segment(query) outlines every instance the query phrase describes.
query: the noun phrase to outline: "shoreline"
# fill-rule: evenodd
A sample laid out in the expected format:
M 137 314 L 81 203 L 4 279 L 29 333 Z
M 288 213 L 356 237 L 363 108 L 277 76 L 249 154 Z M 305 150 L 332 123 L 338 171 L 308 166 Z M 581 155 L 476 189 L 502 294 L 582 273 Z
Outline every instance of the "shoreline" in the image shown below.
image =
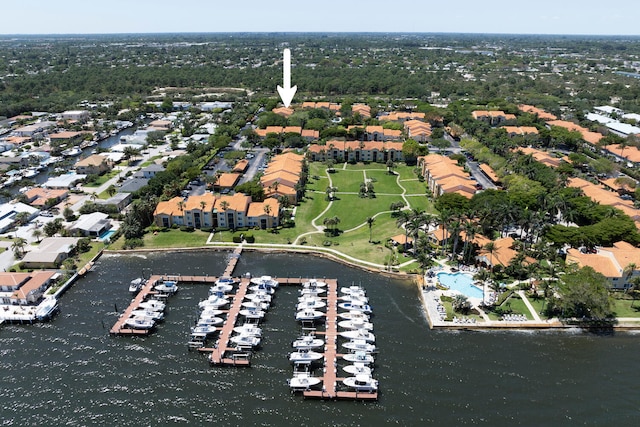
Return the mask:
M 337 262 L 347 266 L 370 272 L 381 274 L 389 278 L 409 280 L 416 286 L 419 293 L 421 302 L 429 328 L 433 330 L 443 330 L 494 331 L 499 330 L 522 331 L 540 331 L 544 330 L 563 331 L 633 331 L 640 330 L 640 320 L 623 322 L 609 325 L 585 325 L 564 323 L 557 319 L 538 322 L 534 320 L 530 321 L 516 322 L 496 321 L 473 323 L 459 323 L 435 321 L 433 316 L 437 315 L 427 302 L 428 293 L 423 288 L 424 276 L 410 273 L 387 271 L 365 265 L 357 264 L 341 258 L 333 254 L 311 248 L 288 247 L 259 247 L 242 244 L 242 251 L 274 253 L 295 253 L 315 256 Z M 104 255 L 115 254 L 129 255 L 137 253 L 207 251 L 233 251 L 241 244 L 221 244 L 195 247 L 169 248 L 156 248 L 150 249 L 142 248 L 126 250 L 103 250 Z

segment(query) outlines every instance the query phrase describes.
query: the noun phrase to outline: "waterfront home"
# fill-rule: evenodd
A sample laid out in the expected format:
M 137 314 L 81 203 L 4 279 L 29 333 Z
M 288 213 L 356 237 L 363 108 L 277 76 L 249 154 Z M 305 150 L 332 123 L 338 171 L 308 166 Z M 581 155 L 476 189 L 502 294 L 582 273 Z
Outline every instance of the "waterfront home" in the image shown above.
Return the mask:
M 62 189 L 53 189 L 38 187 L 32 187 L 25 192 L 24 195 L 28 204 L 39 209 L 45 207 L 52 206 L 67 198 L 69 193 L 68 190 Z
M 640 249 L 624 241 L 620 241 L 613 244 L 613 247 L 598 247 L 595 253 L 584 253 L 577 249 L 572 248 L 567 251 L 566 264 L 576 264 L 580 267 L 588 266 L 592 268 L 597 272 L 603 274 L 610 282 L 613 289 L 627 289 L 631 287 L 634 279 L 640 275 Z
M 85 110 L 70 110 L 60 113 L 60 120 L 79 122 L 80 123 L 84 123 L 88 121 L 90 117 L 89 111 Z
M 233 195 L 224 195 L 219 198 L 214 207 L 214 214 L 217 215 L 217 222 L 219 227 L 233 229 L 248 226 L 246 218 L 248 208 L 252 198 L 242 193 L 236 193 Z
M 74 168 L 78 174 L 95 175 L 100 175 L 105 173 L 109 171 L 113 168 L 113 163 L 106 157 L 102 155 L 98 154 L 93 154 L 84 159 L 80 160 L 75 164 Z
M 92 212 L 94 213 L 80 215 L 79 217 L 72 225 L 69 229 L 72 234 L 95 238 L 100 236 L 107 231 L 112 228 L 111 220 L 109 218 L 108 214 L 100 212 Z
M 80 239 L 75 237 L 49 237 L 42 240 L 38 246 L 32 250 L 26 253 L 22 261 L 22 265 L 26 268 L 58 268 L 64 260 L 68 258 L 74 249 Z
M 38 302 L 51 284 L 59 275 L 56 271 L 45 271 L 47 270 L 27 273 L 4 272 L 0 272 L 0 304 L 7 305 L 32 305 Z
M 27 214 L 27 222 L 32 220 L 39 214 L 40 210 L 20 202 L 8 202 L 0 205 L 0 233 L 3 233 L 15 225 L 17 215 L 23 212 Z

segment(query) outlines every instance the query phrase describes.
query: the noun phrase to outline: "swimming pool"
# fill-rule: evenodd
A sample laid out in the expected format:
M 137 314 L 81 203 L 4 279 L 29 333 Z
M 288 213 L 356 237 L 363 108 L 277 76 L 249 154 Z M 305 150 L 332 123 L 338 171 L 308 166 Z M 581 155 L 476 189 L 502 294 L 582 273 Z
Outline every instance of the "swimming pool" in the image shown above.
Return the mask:
M 468 297 L 483 299 L 483 290 L 473 285 L 473 278 L 469 274 L 461 273 L 453 273 L 439 272 L 437 277 L 441 284 L 449 288 L 449 289 L 458 291 Z
M 109 241 L 112 235 L 116 233 L 116 231 L 117 230 L 111 229 L 101 234 L 98 238 L 98 240 L 103 241 L 101 242 Z

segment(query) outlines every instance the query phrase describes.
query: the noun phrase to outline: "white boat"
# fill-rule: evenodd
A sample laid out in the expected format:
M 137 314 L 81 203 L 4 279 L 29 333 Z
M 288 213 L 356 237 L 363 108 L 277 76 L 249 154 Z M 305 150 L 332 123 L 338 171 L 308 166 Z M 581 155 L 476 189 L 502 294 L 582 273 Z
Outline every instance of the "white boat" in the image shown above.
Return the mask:
M 253 293 L 247 294 L 246 293 L 245 298 L 251 301 L 258 302 L 262 302 L 269 303 L 272 301 L 272 297 L 270 294 L 262 292 L 257 292 L 259 293 Z
M 262 276 L 250 279 L 251 283 L 258 285 L 262 284 L 271 288 L 277 288 L 279 284 L 278 281 L 274 280 L 271 276 L 265 276 L 267 275 L 263 276 Z
M 312 298 L 305 298 L 300 302 L 298 303 L 297 308 L 298 311 L 307 309 L 310 310 L 315 310 L 320 309 L 326 307 L 326 303 L 323 301 L 318 299 Z
M 209 325 L 214 326 L 218 326 L 223 324 L 224 323 L 224 319 L 214 316 L 206 316 L 202 317 L 202 315 L 198 320 L 197 325 L 200 326 Z
M 209 335 L 214 333 L 219 329 L 212 325 L 199 325 L 194 327 L 191 330 L 192 334 L 195 334 L 200 333 Z
M 46 320 L 53 316 L 53 315 L 58 308 L 58 303 L 56 297 L 48 297 L 39 304 L 36 309 L 35 312 L 36 319 L 42 321 Z
M 318 281 L 314 279 L 314 280 L 307 281 L 302 283 L 303 288 L 310 288 L 308 289 L 317 288 L 322 288 L 326 287 L 326 282 Z
M 130 283 L 129 288 L 129 292 L 134 293 L 134 294 L 140 291 L 144 285 L 145 285 L 146 281 L 144 278 L 140 277 L 139 278 L 133 279 Z
M 353 377 L 347 377 L 342 381 L 344 385 L 357 391 L 373 392 L 377 391 L 378 387 L 378 381 L 374 379 L 369 375 L 357 375 Z
M 370 314 L 372 311 L 371 307 L 367 304 L 362 304 L 351 302 L 343 302 L 338 304 L 338 307 L 345 310 L 352 311 L 360 311 L 366 314 Z
M 338 316 L 343 319 L 350 320 L 356 320 L 369 321 L 370 317 L 366 314 L 361 311 L 357 311 L 353 310 L 355 311 L 343 312 L 339 313 Z
M 217 316 L 225 313 L 225 311 L 219 309 L 207 307 L 200 313 L 200 318 L 211 317 Z
M 155 300 L 150 300 L 140 303 L 138 307 L 154 311 L 164 311 L 166 305 L 162 302 Z
M 372 371 L 370 367 L 363 363 L 357 362 L 356 363 L 343 367 L 343 370 L 348 373 L 352 375 L 371 375 Z
M 296 313 L 296 320 L 299 321 L 310 321 L 317 320 L 325 316 L 326 315 L 322 312 L 317 310 L 307 309 L 303 309 L 305 310 L 301 310 Z
M 176 293 L 178 290 L 177 282 L 173 281 L 163 281 L 162 283 L 156 284 L 153 289 L 159 292 L 168 294 L 172 295 Z
M 326 289 L 320 288 L 302 288 L 299 293 L 303 296 L 318 296 L 322 294 L 326 293 Z
M 216 283 L 215 285 L 210 287 L 209 291 L 209 295 L 215 295 L 219 293 L 224 293 L 231 292 L 233 289 L 233 285 L 229 284 L 221 283 L 220 284 Z
M 351 286 L 349 287 L 342 287 L 340 290 L 341 293 L 347 295 L 366 295 L 365 291 L 362 287 L 358 286 Z
M 318 352 L 310 351 L 296 351 L 289 354 L 289 360 L 295 364 L 309 364 L 313 362 L 318 361 L 323 358 L 323 354 Z
M 242 307 L 250 309 L 263 310 L 267 310 L 269 307 L 269 303 L 265 302 L 245 301 L 244 300 L 241 304 Z
M 261 338 L 256 336 L 244 334 L 241 334 L 230 337 L 230 341 L 239 347 L 257 347 L 261 343 Z
M 24 178 L 32 178 L 38 175 L 39 173 L 39 171 L 35 168 L 32 167 L 25 170 L 23 174 Z
M 349 362 L 353 363 L 357 363 L 370 364 L 374 363 L 374 359 L 373 355 L 360 351 L 343 355 L 343 359 Z
M 353 340 L 342 344 L 342 347 L 352 351 L 370 353 L 376 353 L 376 346 L 366 341 L 367 340 L 358 339 L 357 340 Z
M 133 317 L 126 319 L 124 323 L 128 326 L 134 329 L 150 329 L 154 327 L 155 323 L 153 320 L 147 318 L 137 317 Z
M 291 389 L 295 391 L 303 390 L 307 390 L 314 386 L 321 384 L 321 379 L 316 377 L 312 377 L 308 372 L 295 372 L 293 377 L 288 380 L 288 384 Z
M 229 304 L 228 296 L 213 295 L 215 296 L 211 296 L 206 300 L 199 302 L 199 307 L 204 309 L 205 308 L 219 308 Z
M 200 348 L 204 347 L 205 341 L 207 337 L 207 334 L 199 333 L 192 333 L 189 340 L 188 345 L 189 348 Z
M 233 327 L 233 331 L 239 334 L 252 336 L 261 337 L 262 332 L 261 328 L 253 324 L 249 323 L 245 323 L 245 324 L 239 326 Z
M 297 350 L 309 350 L 320 347 L 324 346 L 325 341 L 312 335 L 305 335 L 293 341 L 292 346 Z
M 229 277 L 220 277 L 217 281 L 216 279 L 215 285 L 229 285 L 233 286 L 236 282 L 233 278 Z
M 265 312 L 262 310 L 257 309 L 253 308 L 246 308 L 239 311 L 239 314 L 243 316 L 247 319 L 260 319 L 264 318 Z
M 338 326 L 344 329 L 354 330 L 358 329 L 373 330 L 373 324 L 365 321 L 361 319 L 355 319 L 353 320 L 343 320 L 338 322 Z
M 160 311 L 156 311 L 145 309 L 136 309 L 138 310 L 133 310 L 131 313 L 132 316 L 146 318 L 156 321 L 158 321 L 163 320 L 164 316 L 164 314 Z
M 82 152 L 82 150 L 76 147 L 73 147 L 62 151 L 61 154 L 66 157 L 71 157 L 80 155 Z
M 339 332 L 339 335 L 342 337 L 353 340 L 363 340 L 367 342 L 375 342 L 375 335 L 366 329 L 362 328 L 358 328 L 360 329 L 355 329 Z
M 267 285 L 260 284 L 256 284 L 251 286 L 250 287 L 249 285 L 248 290 L 254 292 L 265 292 L 271 294 L 269 295 L 274 295 L 275 289 Z
M 363 295 L 345 295 L 338 297 L 338 301 L 343 301 L 350 302 L 354 304 L 359 304 L 364 305 L 368 304 L 368 297 L 367 297 Z

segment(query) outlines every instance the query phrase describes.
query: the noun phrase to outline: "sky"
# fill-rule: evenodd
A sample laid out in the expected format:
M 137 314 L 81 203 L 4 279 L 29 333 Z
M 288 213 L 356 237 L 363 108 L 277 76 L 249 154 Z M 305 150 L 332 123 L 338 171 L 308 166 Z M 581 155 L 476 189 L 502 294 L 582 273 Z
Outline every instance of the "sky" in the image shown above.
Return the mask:
M 1 7 L 0 34 L 88 34 L 204 32 L 415 32 L 541 34 L 616 35 L 640 35 L 640 0 L 619 0 L 610 3 L 599 0 L 538 0 L 534 1 L 510 0 L 415 0 L 394 1 L 384 0 L 148 0 L 29 0 L 3 2 Z

